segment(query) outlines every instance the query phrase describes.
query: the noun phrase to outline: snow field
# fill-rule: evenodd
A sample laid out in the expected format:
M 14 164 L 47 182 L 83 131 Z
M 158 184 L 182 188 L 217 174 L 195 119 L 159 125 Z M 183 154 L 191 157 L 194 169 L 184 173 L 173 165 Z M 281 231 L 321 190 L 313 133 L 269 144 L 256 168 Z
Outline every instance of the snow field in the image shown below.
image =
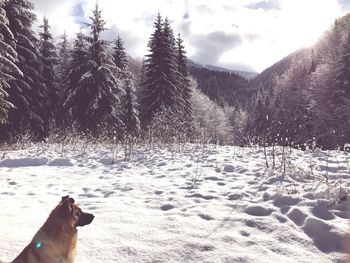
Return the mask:
M 77 263 L 96 262 L 280 262 L 340 262 L 346 255 L 344 249 L 348 238 L 349 198 L 338 203 L 335 197 L 350 190 L 349 154 L 344 152 L 305 152 L 294 150 L 289 157 L 292 164 L 285 175 L 280 171 L 266 170 L 261 149 L 210 145 L 204 149 L 190 144 L 176 154 L 165 149 L 147 149 L 138 146 L 130 162 L 123 161 L 122 150 L 101 145 L 74 145 L 62 147 L 58 145 L 40 144 L 21 150 L 3 150 L 0 166 L 0 226 L 0 260 L 11 261 L 28 243 L 63 195 L 69 194 L 76 199 L 82 209 L 94 214 L 95 218 L 92 224 L 79 229 Z M 328 182 L 321 181 L 328 176 Z

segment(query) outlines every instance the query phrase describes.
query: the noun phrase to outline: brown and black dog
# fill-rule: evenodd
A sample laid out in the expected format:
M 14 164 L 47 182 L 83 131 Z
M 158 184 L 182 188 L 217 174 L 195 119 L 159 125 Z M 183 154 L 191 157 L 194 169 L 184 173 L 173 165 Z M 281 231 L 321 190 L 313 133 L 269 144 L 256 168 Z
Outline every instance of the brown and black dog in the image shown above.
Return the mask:
M 77 227 L 90 224 L 95 217 L 91 214 L 82 212 L 82 210 L 75 204 L 74 199 L 67 196 L 63 196 L 61 201 L 50 214 L 46 222 L 39 230 L 33 238 L 31 242 L 11 263 L 73 263 L 75 260 L 77 240 Z

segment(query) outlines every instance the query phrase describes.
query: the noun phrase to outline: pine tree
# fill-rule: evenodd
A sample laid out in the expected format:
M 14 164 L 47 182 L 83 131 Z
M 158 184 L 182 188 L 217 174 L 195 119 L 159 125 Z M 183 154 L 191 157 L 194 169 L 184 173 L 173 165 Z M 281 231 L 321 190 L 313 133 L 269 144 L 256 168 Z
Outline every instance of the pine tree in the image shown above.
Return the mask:
M 341 144 L 347 143 L 350 139 L 350 32 L 342 45 L 340 58 L 335 67 L 336 71 L 335 80 L 335 101 L 334 99 L 335 112 L 334 119 L 336 119 L 338 124 L 339 133 L 342 138 L 338 140 Z
M 217 80 L 215 76 L 211 76 L 209 79 L 208 84 L 206 95 L 207 93 L 207 95 L 210 99 L 218 104 L 219 104 L 219 90 Z
M 84 34 L 80 32 L 78 33 L 74 42 L 70 60 L 68 66 L 68 77 L 64 79 L 63 85 L 66 87 L 63 92 L 62 99 L 63 114 L 62 119 L 64 126 L 68 127 L 73 126 L 74 129 L 79 130 L 79 117 L 84 113 L 77 111 L 83 109 L 85 101 L 84 103 L 78 93 L 77 87 L 79 81 L 88 69 L 88 65 L 89 55 L 87 45 Z
M 49 31 L 49 27 L 48 20 L 45 16 L 43 20 L 43 25 L 39 26 L 42 28 L 42 32 L 39 33 L 40 38 L 39 49 L 43 65 L 42 77 L 43 77 L 46 85 L 48 96 L 43 112 L 45 122 L 49 122 L 50 120 L 54 122 L 56 118 L 58 107 L 58 98 L 57 81 L 57 77 L 55 71 L 55 66 L 57 63 L 57 57 L 55 47 L 53 43 L 53 39 L 51 34 Z M 48 123 L 44 126 L 49 127 Z
M 348 36 L 346 40 L 342 46 L 341 53 L 342 54 L 339 60 L 336 65 L 337 71 L 335 82 L 336 90 L 336 94 L 340 95 L 341 96 L 345 96 L 350 99 L 350 33 L 348 33 Z
M 59 82 L 59 89 L 58 91 L 59 95 L 62 95 L 66 88 L 64 84 L 69 74 L 71 59 L 71 49 L 70 44 L 67 38 L 66 32 L 64 32 L 64 34 L 60 37 L 61 41 L 58 44 L 58 54 L 57 71 L 57 75 L 60 81 Z
M 91 23 L 87 24 L 90 27 L 92 36 L 86 38 L 90 45 L 89 49 L 90 57 L 87 66 L 87 70 L 77 83 L 69 98 L 65 103 L 76 109 L 73 113 L 77 115 L 73 118 L 76 128 L 83 131 L 89 131 L 94 135 L 99 135 L 102 131 L 110 132 L 121 126 L 121 121 L 120 117 L 121 113 L 119 107 L 120 101 L 119 97 L 122 90 L 120 82 L 116 76 L 118 70 L 108 53 L 107 42 L 101 39 L 100 35 L 105 29 L 105 22 L 101 17 L 101 12 L 96 5 L 92 18 L 90 17 Z M 77 103 L 70 103 L 69 101 L 74 101 Z
M 175 39 L 171 28 L 168 19 L 163 22 L 159 13 L 154 25 L 155 30 L 151 37 L 148 45 L 150 54 L 146 56 L 145 67 L 144 81 L 142 89 L 141 105 L 143 109 L 143 119 L 144 123 L 149 123 L 152 119 L 155 113 L 161 110 L 163 107 L 169 109 L 174 112 L 179 113 L 184 108 L 184 103 L 181 94 L 181 88 L 176 56 Z
M 192 112 L 191 103 L 191 93 L 190 82 L 188 64 L 188 60 L 186 56 L 186 52 L 184 48 L 183 41 L 180 34 L 178 34 L 178 37 L 176 41 L 177 55 L 177 60 L 178 70 L 180 74 L 181 90 L 182 94 L 182 98 L 184 102 L 184 110 L 185 114 L 190 116 Z
M 119 35 L 118 35 L 117 39 L 116 39 L 114 48 L 112 49 L 114 50 L 113 55 L 113 60 L 117 68 L 118 67 L 122 72 L 126 71 L 127 67 L 127 57 L 125 51 L 124 45 L 122 40 Z
M 9 123 L 1 127 L 1 131 L 2 137 L 6 137 L 13 136 L 17 134 L 23 134 L 27 129 L 37 138 L 43 138 L 47 133 L 47 128 L 43 119 L 44 102 L 47 98 L 46 87 L 42 77 L 42 64 L 37 46 L 38 46 L 38 41 L 34 33 L 31 28 L 36 18 L 32 11 L 33 9 L 33 4 L 26 0 L 18 0 L 14 1 L 6 1 L 4 6 L 9 22 L 9 27 L 13 34 L 16 41 L 16 49 L 18 56 L 18 60 L 16 64 L 23 73 L 23 77 L 19 77 L 10 81 L 11 88 L 8 90 L 9 96 L 9 101 L 17 108 L 9 110 Z
M 115 42 L 114 51 L 112 55 L 113 56 L 113 60 L 116 66 L 120 71 L 120 76 L 125 94 L 122 98 L 122 107 L 123 111 L 122 118 L 124 130 L 128 135 L 136 135 L 140 129 L 140 124 L 138 106 L 139 106 L 137 100 L 135 93 L 135 83 L 133 79 L 132 75 L 128 67 L 128 61 L 124 46 L 122 39 L 118 36 Z
M 17 54 L 15 50 L 15 40 L 13 35 L 8 26 L 8 20 L 4 9 L 4 5 L 3 1 L 0 5 L 0 124 L 6 122 L 9 110 L 14 107 L 7 99 L 8 95 L 9 94 L 5 91 L 10 89 L 10 81 L 16 78 L 16 76 L 22 76 L 22 73 L 19 69 L 15 64 L 17 58 Z
M 140 129 L 139 111 L 137 110 L 138 106 L 137 99 L 135 95 L 135 86 L 134 82 L 130 73 L 128 73 L 123 81 L 124 85 L 124 89 L 126 93 L 124 96 L 123 101 L 123 118 L 124 128 L 128 135 L 136 135 Z

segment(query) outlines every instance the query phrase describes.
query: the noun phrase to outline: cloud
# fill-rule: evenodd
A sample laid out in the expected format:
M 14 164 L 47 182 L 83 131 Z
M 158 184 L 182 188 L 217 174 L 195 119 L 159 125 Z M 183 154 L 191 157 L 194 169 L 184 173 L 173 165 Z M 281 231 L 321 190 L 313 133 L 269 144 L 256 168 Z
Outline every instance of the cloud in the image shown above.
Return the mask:
M 255 2 L 257 3 L 252 3 L 246 6 L 247 8 L 252 9 L 261 9 L 266 11 L 273 10 L 281 10 L 281 2 L 278 0 L 263 0 L 265 1 Z
M 190 41 L 195 47 L 195 53 L 190 57 L 194 60 L 204 64 L 210 64 L 217 65 L 223 53 L 242 44 L 242 40 L 240 36 L 236 34 L 227 34 L 223 32 L 219 31 L 215 31 L 210 33 L 206 35 L 198 35 L 191 37 Z
M 350 9 L 350 4 L 349 0 L 338 0 L 339 2 L 339 3 L 344 11 L 349 11 Z
M 181 33 L 189 57 L 202 64 L 207 63 L 222 66 L 238 67 L 242 70 L 252 68 L 256 71 L 261 71 L 283 57 L 300 48 L 314 44 L 324 31 L 328 29 L 336 17 L 339 17 L 350 4 L 349 0 L 329 0 L 325 1 L 315 0 L 224 0 L 217 1 L 209 0 L 153 0 L 149 1 L 131 0 L 122 2 L 114 0 L 99 0 L 99 6 L 102 12 L 102 18 L 107 22 L 106 27 L 110 29 L 102 34 L 106 39 L 113 40 L 118 33 L 123 38 L 127 52 L 133 57 L 141 57 L 147 54 L 147 44 L 153 31 L 153 24 L 158 12 L 164 17 L 168 17 L 172 24 L 175 34 Z M 65 31 L 72 39 L 79 30 L 84 22 L 88 22 L 97 0 L 34 0 L 39 21 L 36 26 L 42 23 L 42 16 L 47 15 L 53 34 L 57 37 Z
M 115 25 L 113 25 L 109 30 L 104 32 L 102 35 L 103 38 L 110 41 L 114 41 L 117 37 L 119 35 L 123 41 L 125 49 L 128 54 L 132 54 L 135 56 L 140 57 L 145 54 L 145 52 L 144 39 L 140 36 L 129 31 L 120 29 Z
M 83 24 L 85 21 L 85 12 L 84 12 L 82 3 L 80 2 L 73 6 L 72 11 L 72 16 L 74 17 L 74 21 L 78 24 Z

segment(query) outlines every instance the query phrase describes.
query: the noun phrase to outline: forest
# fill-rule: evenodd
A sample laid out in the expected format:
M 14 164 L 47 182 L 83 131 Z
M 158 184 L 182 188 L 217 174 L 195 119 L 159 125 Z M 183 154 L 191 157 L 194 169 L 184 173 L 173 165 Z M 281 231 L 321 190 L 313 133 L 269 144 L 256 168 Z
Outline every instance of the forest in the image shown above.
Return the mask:
M 193 141 L 197 139 L 220 144 L 251 145 L 285 145 L 304 148 L 311 144 L 327 149 L 341 148 L 350 141 L 350 15 L 337 19 L 334 24 L 313 47 L 297 51 L 273 65 L 254 78 L 248 79 L 235 73 L 191 66 L 187 57 L 184 43 L 180 34 L 175 34 L 170 21 L 159 14 L 155 19 L 153 33 L 149 38 L 148 52 L 143 59 L 134 59 L 126 54 L 123 39 L 116 34 L 114 42 L 101 39 L 101 33 L 108 29 L 97 4 L 86 24 L 89 34 L 78 32 L 72 41 L 65 33 L 57 43 L 51 33 L 49 19 L 43 18 L 38 36 L 33 28 L 36 18 L 33 4 L 27 0 L 14 1 L 2 1 L 0 7 L 0 121 L 0 141 L 10 143 L 26 138 L 35 142 L 62 136 L 88 136 L 121 140 L 130 137 L 142 140 L 152 135 L 166 140 L 178 140 Z

